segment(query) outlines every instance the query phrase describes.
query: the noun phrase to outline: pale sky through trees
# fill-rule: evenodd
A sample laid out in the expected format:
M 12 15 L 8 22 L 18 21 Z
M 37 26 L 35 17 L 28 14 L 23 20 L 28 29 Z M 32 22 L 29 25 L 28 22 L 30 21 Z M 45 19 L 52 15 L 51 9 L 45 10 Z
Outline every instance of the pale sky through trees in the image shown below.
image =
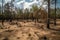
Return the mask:
M 19 7 L 24 9 L 29 8 L 31 8 L 32 5 L 35 4 L 39 6 L 42 5 L 43 0 L 15 0 L 14 5 L 19 8 Z M 4 0 L 4 4 L 11 1 L 12 0 Z M 45 9 L 47 5 L 46 4 L 42 6 L 44 7 Z M 0 0 L 0 4 L 1 6 L 1 1 L 3 0 Z
M 26 9 L 27 8 L 31 8 L 31 7 L 33 4 L 37 4 L 38 6 L 42 5 L 43 0 L 15 0 L 14 4 L 16 7 Z M 60 0 L 57 0 L 58 4 L 57 2 L 57 7 L 59 7 L 60 9 Z M 11 1 L 12 0 L 4 0 L 4 4 Z M 44 4 L 43 7 L 46 8 L 47 6 L 47 4 Z M 1 1 L 3 0 L 0 0 L 0 6 L 2 4 Z

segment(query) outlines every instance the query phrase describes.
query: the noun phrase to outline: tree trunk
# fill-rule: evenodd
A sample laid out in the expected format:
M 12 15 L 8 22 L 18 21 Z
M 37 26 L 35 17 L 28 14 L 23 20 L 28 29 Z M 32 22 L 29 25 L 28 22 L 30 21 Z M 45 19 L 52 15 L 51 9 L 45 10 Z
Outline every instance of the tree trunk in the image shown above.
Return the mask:
M 50 29 L 50 0 L 48 0 L 48 12 L 47 23 L 47 28 Z

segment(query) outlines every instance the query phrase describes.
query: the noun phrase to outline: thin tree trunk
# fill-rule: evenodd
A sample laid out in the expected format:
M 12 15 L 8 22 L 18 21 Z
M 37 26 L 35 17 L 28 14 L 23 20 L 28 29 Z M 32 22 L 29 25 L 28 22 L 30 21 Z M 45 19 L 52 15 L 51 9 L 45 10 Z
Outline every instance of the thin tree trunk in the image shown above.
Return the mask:
M 3 17 L 3 0 L 2 1 L 2 25 L 4 25 L 3 22 L 4 22 Z
M 54 22 L 55 27 L 56 25 L 56 0 L 55 1 L 55 13 Z
M 47 24 L 47 28 L 50 29 L 50 0 L 48 0 L 48 13 Z

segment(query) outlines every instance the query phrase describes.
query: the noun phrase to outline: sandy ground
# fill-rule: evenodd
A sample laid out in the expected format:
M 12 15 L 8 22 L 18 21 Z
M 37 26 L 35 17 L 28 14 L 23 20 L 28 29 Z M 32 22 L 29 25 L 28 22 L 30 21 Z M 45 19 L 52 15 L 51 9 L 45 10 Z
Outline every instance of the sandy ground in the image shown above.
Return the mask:
M 46 24 L 41 23 L 29 22 L 20 22 L 16 23 L 16 21 L 15 21 L 11 23 L 7 22 L 4 22 L 4 26 L 1 25 L 1 23 L 0 21 L 0 26 L 1 26 L 0 29 L 0 40 L 60 40 L 60 32 L 59 31 L 51 30 L 50 30 L 46 28 Z

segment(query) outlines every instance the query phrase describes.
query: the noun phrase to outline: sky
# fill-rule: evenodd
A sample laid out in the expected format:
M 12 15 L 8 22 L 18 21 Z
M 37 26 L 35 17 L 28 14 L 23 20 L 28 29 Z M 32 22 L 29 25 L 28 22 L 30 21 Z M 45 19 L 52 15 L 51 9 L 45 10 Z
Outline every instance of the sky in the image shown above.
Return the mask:
M 58 6 L 60 9 L 60 0 L 56 1 L 58 2 L 57 4 L 57 8 Z
M 15 0 L 14 5 L 15 6 L 19 8 L 24 8 L 22 9 L 30 8 L 32 8 L 30 7 L 34 4 L 37 4 L 38 6 L 42 5 L 43 0 Z M 12 0 L 4 0 L 4 4 L 11 1 Z M 43 6 L 45 9 L 47 5 L 43 5 Z M 0 4 L 1 6 L 1 1 L 3 0 L 0 0 Z
M 60 8 L 60 0 L 57 0 L 56 7 L 56 8 Z M 51 4 L 51 8 L 55 8 L 55 4 Z
M 15 0 L 14 5 L 15 6 L 19 8 L 24 8 L 22 9 L 30 8 L 32 8 L 30 7 L 34 4 L 37 4 L 38 6 L 42 5 L 43 0 Z M 60 0 L 58 0 L 56 1 L 59 2 L 58 4 L 57 2 L 57 8 L 58 6 L 60 9 L 60 4 Z M 12 0 L 4 0 L 4 4 L 11 1 Z M 47 4 L 44 4 L 43 7 L 46 8 L 47 6 Z M 0 0 L 0 4 L 1 6 L 1 1 L 3 0 Z

